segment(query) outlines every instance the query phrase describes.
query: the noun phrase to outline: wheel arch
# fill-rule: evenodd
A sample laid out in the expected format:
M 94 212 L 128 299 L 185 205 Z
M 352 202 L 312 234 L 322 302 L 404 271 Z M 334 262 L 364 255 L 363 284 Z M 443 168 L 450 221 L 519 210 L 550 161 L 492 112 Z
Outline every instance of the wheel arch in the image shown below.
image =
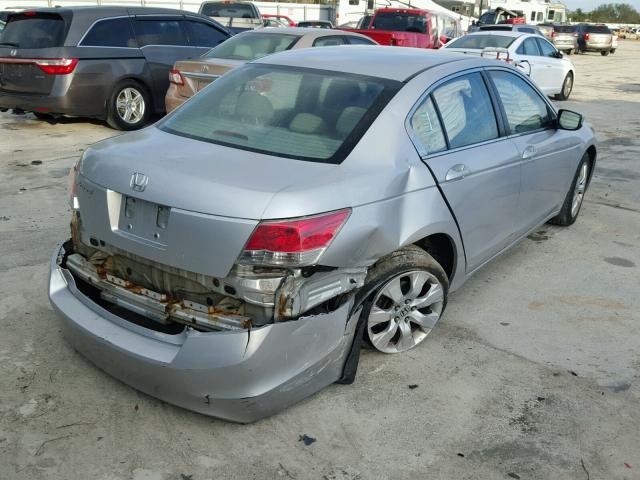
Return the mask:
M 433 233 L 412 243 L 422 249 L 434 258 L 441 266 L 447 275 L 450 283 L 451 283 L 455 274 L 458 262 L 458 254 L 455 242 L 448 234 L 442 233 Z

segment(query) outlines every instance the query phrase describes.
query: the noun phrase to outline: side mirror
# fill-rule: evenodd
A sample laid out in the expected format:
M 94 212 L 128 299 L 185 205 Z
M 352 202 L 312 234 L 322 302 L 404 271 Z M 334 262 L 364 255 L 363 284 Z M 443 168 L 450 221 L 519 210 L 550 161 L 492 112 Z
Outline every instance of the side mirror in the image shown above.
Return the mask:
M 561 109 L 559 110 L 557 119 L 559 128 L 565 130 L 573 131 L 578 130 L 582 127 L 583 123 L 583 116 L 576 112 L 568 110 Z
M 554 55 L 554 57 L 560 59 L 564 57 L 562 56 L 564 56 L 562 52 L 558 51 L 556 51 Z

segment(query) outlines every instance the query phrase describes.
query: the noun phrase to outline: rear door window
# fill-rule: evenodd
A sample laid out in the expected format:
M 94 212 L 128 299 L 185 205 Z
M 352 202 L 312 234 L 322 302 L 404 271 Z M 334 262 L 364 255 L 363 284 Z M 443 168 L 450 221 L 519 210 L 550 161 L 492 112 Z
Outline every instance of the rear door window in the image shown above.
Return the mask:
M 490 97 L 480 73 L 473 73 L 456 78 L 437 88 L 433 93 L 433 97 L 442 117 L 446 133 L 451 148 L 457 148 L 498 138 L 499 134 L 496 119 Z
M 187 39 L 182 27 L 183 22 L 177 19 L 135 19 L 134 26 L 138 43 L 141 47 L 149 45 L 163 45 L 188 46 Z
M 521 134 L 536 131 L 551 126 L 552 116 L 546 103 L 534 89 L 524 80 L 515 74 L 503 71 L 491 71 L 490 74 L 506 114 L 508 124 L 511 134 Z
M 57 47 L 63 46 L 68 28 L 65 21 L 60 15 L 45 13 L 14 14 L 10 16 L 0 38 L 0 43 L 5 45 L 12 46 L 23 49 L 33 49 Z
M 518 54 L 532 56 L 540 56 L 540 52 L 535 38 L 528 38 L 523 41 L 523 43 L 518 47 L 517 52 Z
M 131 26 L 129 18 L 125 17 L 123 18 L 115 18 L 102 20 L 94 24 L 86 34 L 80 43 L 81 46 L 119 47 L 124 47 L 135 48 L 137 45 Z
M 226 40 L 229 36 L 229 35 L 209 24 L 198 21 L 188 20 L 184 22 L 188 28 L 190 46 L 203 47 L 214 47 Z
M 442 127 L 430 95 L 423 102 L 416 110 L 411 118 L 411 127 L 424 150 L 424 154 L 431 154 L 446 150 L 447 146 Z

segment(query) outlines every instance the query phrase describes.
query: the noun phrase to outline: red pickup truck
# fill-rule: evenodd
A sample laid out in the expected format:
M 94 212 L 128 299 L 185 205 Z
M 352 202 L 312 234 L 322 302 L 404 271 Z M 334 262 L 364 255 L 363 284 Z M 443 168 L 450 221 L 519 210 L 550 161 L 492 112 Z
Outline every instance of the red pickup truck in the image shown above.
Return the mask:
M 356 29 L 348 30 L 366 35 L 382 45 L 437 49 L 450 40 L 460 35 L 460 28 L 459 21 L 454 17 L 443 13 L 417 9 L 382 8 L 375 11 L 374 15 L 367 29 Z

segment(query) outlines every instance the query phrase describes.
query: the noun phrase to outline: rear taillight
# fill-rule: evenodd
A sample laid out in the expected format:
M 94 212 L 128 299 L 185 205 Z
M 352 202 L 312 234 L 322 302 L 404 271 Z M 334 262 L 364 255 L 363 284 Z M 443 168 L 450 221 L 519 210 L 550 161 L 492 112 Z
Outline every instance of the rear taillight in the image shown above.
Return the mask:
M 590 38 L 590 34 L 589 33 L 585 33 L 584 35 L 584 39 L 587 40 L 591 39 Z
M 37 66 L 45 73 L 53 75 L 64 75 L 72 73 L 78 63 L 78 58 L 54 58 L 40 59 L 26 58 L 2 57 L 0 60 L 0 64 L 32 64 Z
M 551 36 L 553 38 L 557 36 L 557 32 L 556 31 L 552 31 Z
M 74 58 L 64 58 L 60 59 L 35 59 L 34 62 L 43 72 L 53 75 L 64 75 L 72 73 L 78 63 L 78 59 Z
M 184 78 L 179 70 L 175 69 L 171 69 L 169 73 L 169 82 L 180 86 L 184 85 Z
M 296 219 L 260 222 L 247 243 L 239 259 L 239 263 L 258 265 L 299 267 L 315 264 L 349 217 L 351 210 L 345 209 L 320 215 Z

